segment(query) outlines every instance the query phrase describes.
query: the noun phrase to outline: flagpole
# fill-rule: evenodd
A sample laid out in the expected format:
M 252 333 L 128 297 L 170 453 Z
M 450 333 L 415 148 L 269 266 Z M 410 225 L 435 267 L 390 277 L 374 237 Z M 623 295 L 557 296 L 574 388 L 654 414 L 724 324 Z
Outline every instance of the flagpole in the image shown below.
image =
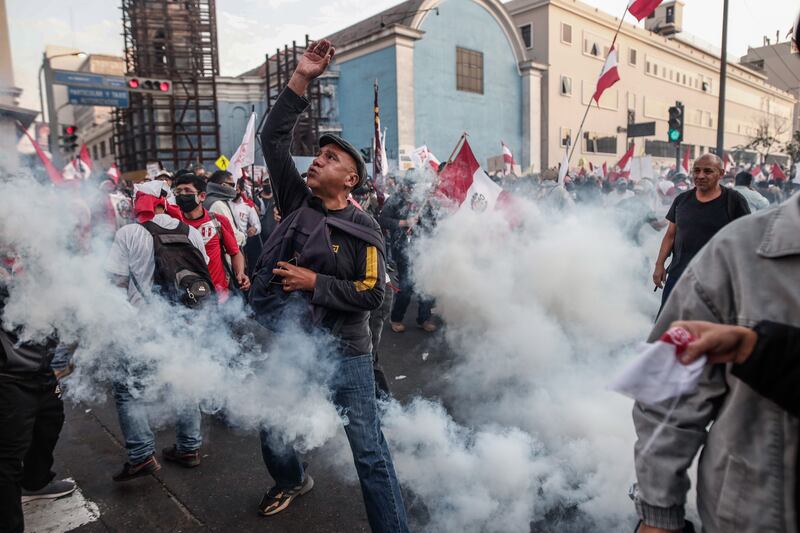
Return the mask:
M 570 152 L 568 156 L 567 164 L 569 163 L 580 138 L 588 113 L 590 109 L 593 98 L 590 98 L 585 110 L 584 114 Z M 626 15 L 628 11 L 628 4 L 626 1 L 624 13 L 620 18 L 620 21 L 612 40 L 611 48 L 615 46 L 616 39 L 620 31 Z M 601 68 L 601 74 L 605 65 L 605 64 Z
M 467 132 L 463 132 L 462 135 L 451 153 L 447 160 L 445 164 L 450 164 L 454 155 L 455 155 L 458 150 L 462 145 L 467 135 Z

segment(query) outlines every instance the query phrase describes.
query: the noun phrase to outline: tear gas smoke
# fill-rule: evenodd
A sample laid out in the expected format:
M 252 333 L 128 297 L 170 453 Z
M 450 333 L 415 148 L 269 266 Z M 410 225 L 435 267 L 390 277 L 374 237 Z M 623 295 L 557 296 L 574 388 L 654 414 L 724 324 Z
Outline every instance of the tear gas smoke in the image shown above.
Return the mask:
M 330 391 L 326 384 L 334 366 L 327 340 L 321 336 L 311 336 L 295 327 L 287 326 L 281 335 L 271 336 L 247 318 L 243 305 L 234 302 L 218 309 L 198 311 L 172 306 L 157 298 L 138 308 L 128 304 L 125 290 L 112 284 L 104 268 L 109 241 L 100 239 L 93 241 L 89 252 L 74 251 L 85 224 L 85 212 L 93 199 L 82 198 L 77 190 L 48 187 L 16 180 L 0 184 L 0 251 L 14 255 L 22 272 L 13 279 L 7 304 L 2 320 L 6 327 L 20 327 L 21 340 L 39 340 L 56 333 L 61 343 L 74 345 L 75 373 L 66 380 L 68 396 L 76 400 L 95 401 L 105 396 L 109 382 L 122 381 L 152 406 L 153 415 L 167 417 L 187 406 L 200 404 L 205 412 L 224 411 L 227 420 L 242 428 L 274 427 L 278 437 L 297 441 L 300 449 L 313 449 L 328 440 L 340 427 L 339 417 L 330 400 Z
M 452 370 L 442 378 L 446 404 L 452 407 L 452 417 L 439 405 L 418 398 L 405 409 L 392 403 L 383 419 L 400 478 L 422 500 L 430 515 L 425 531 L 509 532 L 542 531 L 625 531 L 636 525 L 627 490 L 633 480 L 631 402 L 605 390 L 606 383 L 623 362 L 627 347 L 647 336 L 657 302 L 647 287 L 647 270 L 644 252 L 623 236 L 610 212 L 587 207 L 570 212 L 544 212 L 532 204 L 518 199 L 515 208 L 524 225 L 512 231 L 502 214 L 462 210 L 441 222 L 432 236 L 420 239 L 416 246 L 416 282 L 421 291 L 436 298 L 436 311 L 446 321 L 445 337 L 456 358 Z
M 603 390 L 610 376 L 622 365 L 627 345 L 645 338 L 657 303 L 647 287 L 643 251 L 624 239 L 609 214 L 595 208 L 549 214 L 520 199 L 517 206 L 524 225 L 511 231 L 501 214 L 463 211 L 441 221 L 433 234 L 417 241 L 416 274 L 418 287 L 437 299 L 437 311 L 446 321 L 445 337 L 455 358 L 451 372 L 441 378 L 445 405 L 417 397 L 405 407 L 394 401 L 385 405 L 384 425 L 402 485 L 421 501 L 425 511 L 414 529 L 437 532 L 598 531 L 622 531 L 632 527 L 632 506 L 625 493 L 633 478 L 630 401 Z M 3 324 L 20 327 L 23 338 L 36 340 L 57 332 L 62 342 L 75 345 L 76 372 L 66 382 L 72 399 L 93 401 L 104 396 L 109 380 L 135 380 L 142 397 L 158 405 L 157 414 L 166 418 L 183 407 L 200 403 L 206 412 L 224 411 L 229 422 L 246 429 L 272 425 L 283 438 L 298 441 L 302 450 L 321 446 L 340 429 L 340 417 L 332 405 L 327 380 L 334 367 L 327 340 L 288 326 L 280 335 L 265 339 L 257 328 L 248 328 L 243 306 L 230 305 L 211 313 L 199 313 L 154 301 L 139 309 L 127 304 L 125 290 L 112 285 L 103 269 L 108 243 L 94 240 L 90 253 L 75 253 L 72 245 L 82 222 L 70 192 L 29 182 L 0 182 L 0 251 L 20 257 L 23 272 L 13 280 Z

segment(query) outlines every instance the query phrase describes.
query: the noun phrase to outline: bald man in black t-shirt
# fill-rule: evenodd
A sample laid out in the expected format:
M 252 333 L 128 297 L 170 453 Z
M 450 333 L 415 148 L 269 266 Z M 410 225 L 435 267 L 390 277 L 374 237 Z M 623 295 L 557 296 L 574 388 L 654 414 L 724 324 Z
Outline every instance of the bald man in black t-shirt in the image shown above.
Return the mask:
M 746 199 L 736 191 L 721 186 L 720 181 L 724 172 L 722 160 L 714 154 L 706 154 L 696 159 L 692 171 L 695 187 L 677 196 L 673 202 L 666 216 L 669 226 L 661 244 L 653 275 L 653 281 L 657 288 L 663 288 L 662 307 L 667 300 L 671 290 L 690 261 L 711 238 L 724 226 L 735 219 L 750 213 Z M 673 255 L 669 267 L 665 268 L 666 258 Z

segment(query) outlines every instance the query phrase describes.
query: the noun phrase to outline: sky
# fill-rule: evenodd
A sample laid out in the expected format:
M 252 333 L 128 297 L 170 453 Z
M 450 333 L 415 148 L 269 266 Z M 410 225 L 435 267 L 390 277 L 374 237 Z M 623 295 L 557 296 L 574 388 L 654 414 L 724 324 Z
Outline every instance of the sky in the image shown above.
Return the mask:
M 313 39 L 332 33 L 398 3 L 398 0 L 216 0 L 221 74 L 234 76 L 263 63 L 265 53 L 294 40 L 302 42 L 307 33 Z M 16 85 L 24 90 L 19 105 L 33 109 L 39 109 L 37 77 L 43 51 L 47 44 L 75 47 L 88 53 L 122 55 L 120 1 L 113 0 L 6 0 Z M 737 57 L 745 54 L 749 45 L 760 45 L 765 34 L 774 39 L 776 30 L 780 30 L 782 39 L 789 30 L 797 14 L 797 3 L 786 0 L 734 0 L 730 2 L 729 27 L 729 53 Z M 721 39 L 722 0 L 685 0 L 684 31 L 719 47 Z M 616 15 L 622 12 L 627 0 L 583 0 L 589 4 Z

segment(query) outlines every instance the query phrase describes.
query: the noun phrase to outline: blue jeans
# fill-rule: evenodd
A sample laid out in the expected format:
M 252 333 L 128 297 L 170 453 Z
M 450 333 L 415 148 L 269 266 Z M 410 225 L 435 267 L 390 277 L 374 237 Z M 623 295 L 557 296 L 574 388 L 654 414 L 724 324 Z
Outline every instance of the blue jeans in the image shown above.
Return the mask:
M 147 404 L 131 394 L 126 385 L 114 381 L 112 385 L 112 390 L 118 413 L 120 428 L 123 434 L 130 463 L 135 465 L 142 462 L 155 453 L 155 439 L 148 420 Z M 201 423 L 201 414 L 198 407 L 179 412 L 176 423 L 176 445 L 178 452 L 190 452 L 198 449 L 202 446 Z
M 371 530 L 376 533 L 405 533 L 409 531 L 404 504 L 388 447 L 381 429 L 375 390 L 372 353 L 359 356 L 343 358 L 333 381 L 334 400 L 343 410 L 348 422 L 344 427 L 353 455 Z M 279 488 L 290 488 L 302 484 L 304 477 L 303 467 L 291 445 L 282 444 L 270 438 L 268 431 L 262 430 L 260 434 L 263 459 L 270 474 Z

